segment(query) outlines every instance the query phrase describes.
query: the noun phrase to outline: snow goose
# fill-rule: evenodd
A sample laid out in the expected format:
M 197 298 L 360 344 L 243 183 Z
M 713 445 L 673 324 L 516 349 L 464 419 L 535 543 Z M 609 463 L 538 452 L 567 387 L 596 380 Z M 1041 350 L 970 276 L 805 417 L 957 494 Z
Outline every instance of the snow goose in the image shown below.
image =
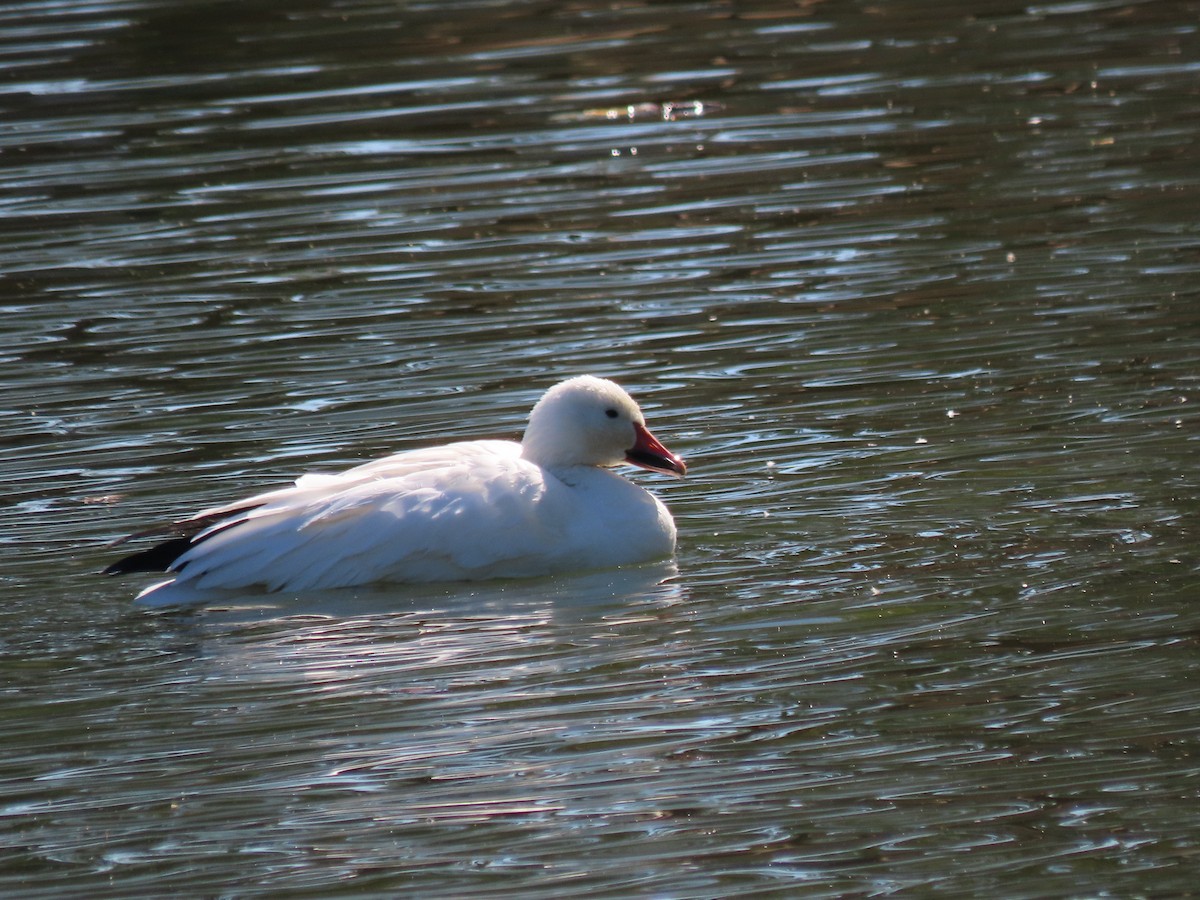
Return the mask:
M 582 375 L 556 384 L 534 405 L 521 443 L 498 440 L 465 441 L 399 453 L 340 473 L 303 475 L 294 485 L 202 511 L 186 519 L 123 539 L 158 536 L 167 540 L 111 564 L 104 573 L 167 572 L 174 576 L 139 593 L 138 602 L 149 606 L 192 605 L 233 590 L 306 591 L 381 583 L 459 581 L 532 576 L 615 567 L 667 558 L 675 551 L 676 529 L 670 513 L 658 498 L 608 468 L 622 463 L 683 477 L 687 466 L 650 433 L 637 403 L 613 381 Z

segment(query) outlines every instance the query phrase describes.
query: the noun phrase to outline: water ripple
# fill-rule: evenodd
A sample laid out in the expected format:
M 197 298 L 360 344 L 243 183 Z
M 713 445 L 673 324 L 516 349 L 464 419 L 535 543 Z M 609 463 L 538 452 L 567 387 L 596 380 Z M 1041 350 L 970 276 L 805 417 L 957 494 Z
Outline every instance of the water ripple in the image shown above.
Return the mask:
M 5 721 L 0 809 L 9 832 L 5 896 L 363 892 L 471 896 L 713 896 L 731 893 L 1186 894 L 1194 839 L 1196 672 L 1195 294 L 1193 20 L 1171 4 L 1064 3 L 984 13 L 943 3 L 880 7 L 508 5 L 464 3 L 206 10 L 158 3 L 0 7 L 6 176 L 0 188 L 3 476 L 0 663 Z M 133 584 L 96 579 L 108 541 L 139 524 L 446 436 L 515 436 L 545 385 L 584 370 L 618 377 L 641 398 L 657 433 L 690 460 L 687 481 L 634 475 L 669 502 L 681 530 L 677 568 L 533 582 L 251 599 L 203 614 L 150 616 L 129 607 Z

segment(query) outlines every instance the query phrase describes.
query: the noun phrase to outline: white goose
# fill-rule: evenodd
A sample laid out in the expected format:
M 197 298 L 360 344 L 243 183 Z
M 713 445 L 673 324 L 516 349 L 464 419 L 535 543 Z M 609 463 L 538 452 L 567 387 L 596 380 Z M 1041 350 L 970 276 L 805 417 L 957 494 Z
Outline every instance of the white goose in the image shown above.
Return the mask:
M 606 468 L 623 462 L 683 477 L 687 466 L 649 433 L 639 407 L 617 383 L 584 375 L 555 385 L 534 405 L 522 442 L 481 439 L 404 452 L 335 474 L 305 474 L 291 486 L 199 512 L 190 518 L 130 537 L 171 536 L 167 541 L 113 563 L 104 573 L 169 572 L 175 577 L 143 590 L 137 601 L 153 607 L 202 603 L 223 592 L 251 589 L 302 591 L 379 583 L 457 581 L 529 576 L 621 566 L 666 558 L 675 551 L 676 529 L 668 510 L 655 496 Z

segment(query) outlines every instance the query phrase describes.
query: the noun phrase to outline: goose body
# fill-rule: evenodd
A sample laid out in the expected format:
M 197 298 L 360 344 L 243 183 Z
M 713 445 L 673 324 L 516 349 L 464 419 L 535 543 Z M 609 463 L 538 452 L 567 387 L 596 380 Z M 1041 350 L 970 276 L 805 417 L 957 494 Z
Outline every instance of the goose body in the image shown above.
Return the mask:
M 652 436 L 636 403 L 614 382 L 585 375 L 556 385 L 534 407 L 522 442 L 491 440 L 464 441 L 400 453 L 335 474 L 304 475 L 293 485 L 199 513 L 170 527 L 146 533 L 173 537 L 112 564 L 105 572 L 167 571 L 173 578 L 144 590 L 137 600 L 153 606 L 201 603 L 210 595 L 240 590 L 303 591 L 382 583 L 456 581 L 532 576 L 619 566 L 665 558 L 674 553 L 676 530 L 668 510 L 655 496 L 608 468 L 622 462 L 681 476 L 686 465 Z

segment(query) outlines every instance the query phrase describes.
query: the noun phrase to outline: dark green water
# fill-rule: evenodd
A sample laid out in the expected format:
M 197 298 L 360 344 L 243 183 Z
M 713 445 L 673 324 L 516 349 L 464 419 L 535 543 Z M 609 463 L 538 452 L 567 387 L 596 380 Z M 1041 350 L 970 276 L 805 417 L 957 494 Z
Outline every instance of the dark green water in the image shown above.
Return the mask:
M 1200 3 L 957 3 L 264 3 L 113 2 L 0 4 L 0 752 L 0 890 L 6 897 L 253 896 L 671 897 L 764 896 L 1166 896 L 1193 892 L 1200 841 L 1200 556 L 1200 287 Z M 687 481 L 632 475 L 669 502 L 681 530 L 678 570 L 459 587 L 377 589 L 185 615 L 149 616 L 129 603 L 144 582 L 98 578 L 109 541 L 130 529 L 294 478 L 449 437 L 518 435 L 531 402 L 558 378 L 582 371 L 617 378 L 640 398 L 657 435 L 689 460 Z

